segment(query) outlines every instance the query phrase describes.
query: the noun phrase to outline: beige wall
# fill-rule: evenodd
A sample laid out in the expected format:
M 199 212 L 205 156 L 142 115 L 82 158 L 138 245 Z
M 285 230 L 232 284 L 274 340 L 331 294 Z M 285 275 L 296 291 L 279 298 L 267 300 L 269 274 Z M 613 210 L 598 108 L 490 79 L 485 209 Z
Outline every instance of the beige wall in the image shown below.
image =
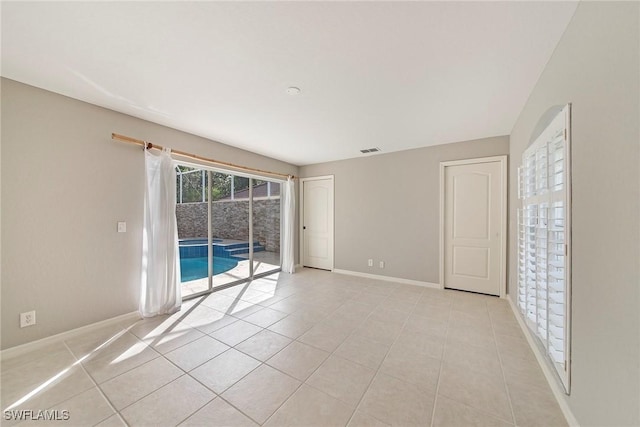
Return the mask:
M 566 400 L 581 425 L 640 425 L 640 253 L 639 90 L 639 24 L 640 12 L 638 3 L 581 2 L 574 16 L 522 112 L 511 134 L 511 183 L 516 182 L 516 169 L 539 117 L 551 106 L 572 103 L 573 240 L 572 393 Z M 511 255 L 516 252 L 515 227 L 517 192 L 511 185 Z M 515 295 L 516 275 L 516 259 L 513 255 L 510 264 L 510 295 Z
M 340 269 L 434 283 L 439 283 L 439 162 L 446 161 L 508 154 L 509 138 L 499 137 L 436 146 L 300 167 L 301 177 L 335 175 L 335 268 Z M 368 258 L 374 258 L 374 267 L 367 267 Z M 385 269 L 378 268 L 378 261 L 385 261 Z
M 31 341 L 136 310 L 138 306 L 143 198 L 143 153 L 140 148 L 110 140 L 111 133 L 116 132 L 225 161 L 290 174 L 298 175 L 298 167 L 68 98 L 2 78 L 2 148 L 2 257 L 1 261 L 2 349 Z M 37 310 L 37 326 L 19 329 L 19 312 Z M 127 221 L 127 234 L 116 233 L 116 221 Z

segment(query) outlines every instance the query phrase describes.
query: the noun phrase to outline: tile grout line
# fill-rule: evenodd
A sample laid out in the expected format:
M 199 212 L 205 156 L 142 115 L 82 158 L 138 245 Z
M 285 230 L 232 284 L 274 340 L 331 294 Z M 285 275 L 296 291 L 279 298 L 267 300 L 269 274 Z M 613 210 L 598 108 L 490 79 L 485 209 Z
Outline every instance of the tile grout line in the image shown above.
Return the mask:
M 162 388 L 170 384 L 185 375 L 183 370 L 183 375 L 180 375 L 164 384 L 145 394 L 134 401 L 128 404 L 118 411 L 119 414 L 124 410 L 130 407 Z M 160 355 L 160 357 L 155 358 L 140 365 L 137 367 L 143 366 L 164 356 Z M 115 377 L 104 382 L 103 384 L 125 374 L 124 373 Z M 134 369 L 127 371 L 128 373 Z M 138 367 L 134 368 L 135 369 Z
M 409 314 L 404 321 L 402 327 L 392 343 L 387 350 L 383 359 L 378 366 L 367 387 L 356 405 L 351 417 L 347 423 L 347 426 L 351 421 L 355 414 L 359 409 L 362 401 L 373 383 L 378 376 L 383 365 L 387 359 L 388 356 L 398 339 L 400 335 L 406 326 L 409 318 L 413 313 L 417 305 L 417 302 L 415 303 Z M 374 416 L 368 413 L 365 414 L 385 424 L 388 424 L 380 420 Z M 386 297 L 385 302 L 391 294 L 384 296 Z M 376 308 L 378 308 L 382 303 L 381 301 Z M 424 293 L 422 290 L 420 298 Z M 367 318 L 371 316 L 371 313 Z M 399 380 L 404 382 L 404 380 Z
M 268 359 L 261 364 L 275 370 L 280 373 L 292 378 L 300 383 L 293 391 L 271 414 L 261 423 L 246 414 L 239 409 L 241 408 L 236 408 L 241 412 L 259 425 L 263 425 L 267 423 L 280 408 L 286 404 L 291 398 L 302 386 L 306 380 L 302 380 L 302 381 L 279 369 L 266 363 L 269 359 L 273 357 L 285 349 L 294 342 L 297 342 L 304 345 L 309 345 L 296 340 L 301 336 L 313 327 L 313 326 L 307 330 L 305 330 L 302 334 L 295 338 L 288 337 L 271 330 L 270 331 L 279 335 L 284 336 L 292 341 L 284 347 L 273 355 Z M 328 355 L 323 361 L 307 378 L 309 378 L 326 360 L 331 354 Z M 336 311 L 339 307 L 332 312 L 321 320 L 316 323 L 317 324 L 329 317 L 332 313 Z M 285 318 L 303 309 L 300 308 L 291 313 L 287 316 Z M 309 305 L 303 302 L 298 304 Z M 223 398 L 228 403 L 235 407 L 235 406 Z M 267 330 L 265 327 L 264 330 Z M 296 294 L 292 294 L 291 296 Z M 236 382 L 234 385 L 238 383 Z
M 174 425 L 178 426 L 185 422 L 188 419 L 208 405 L 217 398 L 218 398 L 218 395 L 214 392 L 213 391 L 214 397 L 210 399 L 196 410 L 188 414 L 187 415 L 186 417 L 182 419 Z M 181 376 L 175 380 L 177 380 L 183 377 L 184 376 L 188 376 L 192 378 L 188 373 L 185 373 L 185 375 Z
M 204 384 L 197 379 L 192 376 L 188 373 L 185 374 L 209 390 L 215 395 L 214 398 L 209 401 L 204 405 L 197 410 L 187 416 L 181 423 L 185 421 L 194 415 L 201 410 L 206 406 L 216 399 L 220 399 L 222 400 L 237 410 L 243 415 L 250 419 L 250 420 L 255 421 L 241 410 L 241 409 L 237 407 L 222 397 L 222 393 L 223 393 L 237 383 L 235 383 L 229 387 L 219 394 L 212 390 Z M 250 373 L 256 370 L 255 369 L 249 372 Z M 256 369 L 261 366 L 260 364 Z
M 246 356 L 251 358 L 259 362 L 259 365 L 252 369 L 232 384 L 219 393 L 215 391 L 195 377 L 191 374 L 194 370 L 203 365 L 227 352 L 232 349 L 241 352 L 233 347 L 229 347 L 228 349 L 221 353 L 206 361 L 189 371 L 184 373 L 195 381 L 200 384 L 216 396 L 204 405 L 197 410 L 193 412 L 186 418 L 182 422 L 194 415 L 197 412 L 217 398 L 219 398 L 226 402 L 237 410 L 245 416 L 254 421 L 256 421 L 248 415 L 244 413 L 241 409 L 237 407 L 222 397 L 222 394 L 227 391 L 263 365 L 266 364 L 265 363 L 253 357 L 242 352 L 241 353 Z M 252 337 L 246 338 L 248 339 Z
M 194 378 L 190 376 L 183 370 L 183 374 L 172 380 L 166 383 L 140 398 L 125 407 L 123 407 L 121 411 L 127 409 L 131 407 L 137 403 L 148 397 L 152 394 L 173 383 L 186 376 Z M 214 397 L 208 401 L 196 410 L 190 414 L 183 420 L 176 424 L 177 425 L 185 421 L 185 420 L 208 404 L 217 397 L 216 393 L 212 391 Z M 120 417 L 124 419 L 124 415 Z M 209 390 L 206 386 L 202 385 Z
M 361 401 L 375 378 L 377 374 L 377 369 L 374 374 L 368 383 L 362 395 L 354 407 L 351 415 L 347 421 L 345 425 L 346 426 L 350 423 L 358 409 Z M 378 303 L 357 328 L 354 329 L 340 344 L 330 355 L 334 355 L 340 358 L 340 356 L 334 354 L 336 350 L 348 339 L 353 336 L 356 330 L 370 318 L 376 308 L 377 309 L 382 303 Z M 361 366 L 365 366 L 356 362 L 352 362 Z M 390 351 L 391 346 L 385 355 Z M 382 363 L 378 367 L 378 371 Z M 386 295 L 385 298 L 389 298 Z M 340 399 L 336 399 L 340 401 Z M 347 359 L 341 358 L 347 360 Z
M 297 342 L 304 345 L 309 345 L 297 341 L 297 338 L 292 338 L 279 334 L 276 332 L 269 330 L 269 331 L 285 337 L 291 340 L 291 342 L 277 352 L 268 359 L 263 362 L 261 360 L 261 365 L 252 371 L 254 371 L 263 365 L 275 370 L 280 373 L 289 377 L 300 383 L 294 390 L 269 416 L 265 421 L 261 423 L 256 420 L 243 412 L 242 410 L 234 405 L 230 402 L 225 399 L 220 395 L 219 397 L 232 406 L 259 425 L 263 425 L 267 423 L 272 416 L 300 389 L 306 380 L 300 380 L 287 373 L 282 371 L 276 367 L 266 363 L 272 357 L 276 355 L 285 349 L 294 342 Z M 322 363 L 308 376 L 310 377 L 322 364 L 327 359 L 324 359 Z M 242 378 L 235 383 L 231 386 L 224 391 L 226 391 L 242 380 Z M 265 327 L 264 330 L 268 330 Z
M 114 413 L 103 419 L 93 425 L 96 425 L 115 415 L 127 426 L 130 426 L 124 419 L 108 397 L 105 394 L 97 382 L 89 372 L 85 368 L 82 362 L 75 355 L 68 345 L 66 341 L 62 341 L 65 347 L 74 358 L 82 370 L 87 376 L 94 385 L 98 392 L 105 400 Z M 84 393 L 84 391 L 73 396 L 74 398 L 80 394 Z
M 443 346 L 440 362 L 440 369 L 438 375 L 438 380 L 436 385 L 436 389 L 430 426 L 433 427 L 435 420 L 435 416 L 437 408 L 437 403 L 439 392 L 440 385 L 442 378 L 443 367 L 445 354 L 449 335 L 451 318 L 452 306 L 452 302 L 450 302 L 449 307 L 447 320 L 447 324 Z
M 280 408 L 282 408 L 303 385 L 306 385 L 315 389 L 331 397 L 334 397 L 329 395 L 323 391 L 317 389 L 317 388 L 313 387 L 306 383 L 306 380 L 310 378 L 324 363 L 329 357 L 335 353 L 335 350 L 329 354 L 323 361 L 305 380 L 301 381 L 301 383 L 287 399 L 277 408 L 272 413 L 265 421 L 262 425 L 268 423 L 271 418 L 277 413 Z M 352 413 L 349 419 L 345 425 L 348 425 L 358 408 L 359 402 L 354 408 Z M 353 300 L 351 299 L 347 300 L 333 311 L 331 314 L 335 313 L 336 311 L 346 303 L 346 301 Z M 363 323 L 370 317 L 373 311 L 364 319 Z M 353 334 L 354 330 L 345 340 L 349 338 Z M 344 404 L 340 399 L 335 399 L 338 401 Z M 378 307 L 381 304 L 377 304 L 374 309 Z M 302 343 L 298 341 L 300 343 L 304 345 L 308 345 L 309 344 Z M 297 341 L 297 338 L 292 341 Z M 366 392 L 366 389 L 364 394 L 363 392 L 363 397 Z M 327 316 L 324 320 L 330 316 Z M 368 388 L 370 386 L 367 386 L 367 390 Z M 273 368 L 276 369 L 278 368 Z M 370 385 L 371 381 L 369 384 Z
M 501 371 L 507 397 L 512 418 L 512 423 L 515 427 L 517 425 L 516 421 L 515 412 L 513 406 L 511 395 L 510 388 L 507 383 L 500 349 L 498 347 L 498 341 L 496 336 L 496 332 L 494 326 L 494 322 L 490 312 L 489 311 L 489 315 L 493 336 L 496 343 L 496 348 Z
M 182 422 L 194 415 L 197 412 L 217 398 L 222 400 L 231 406 L 238 411 L 243 415 L 249 419 L 255 422 L 259 425 L 261 425 L 259 422 L 244 412 L 238 407 L 231 402 L 224 398 L 222 395 L 224 393 L 262 366 L 265 365 L 281 373 L 290 377 L 299 382 L 299 380 L 290 376 L 290 375 L 285 373 L 270 365 L 266 364 L 266 361 L 262 361 L 258 359 L 235 348 L 235 346 L 229 346 L 225 342 L 219 341 L 230 347 L 223 352 L 195 367 L 186 373 L 191 378 L 212 392 L 217 396 L 202 407 L 195 411 L 191 414 L 184 420 Z M 214 359 L 227 352 L 232 349 L 233 349 L 261 363 L 260 364 L 229 386 L 219 393 L 213 390 L 199 380 L 190 374 L 192 371 Z M 237 344 L 236 346 L 242 343 L 258 334 L 267 329 L 268 328 L 262 328 L 262 330 L 254 334 Z M 230 325 L 226 325 L 218 330 L 222 329 Z M 205 334 L 214 339 L 216 338 L 210 336 L 210 334 Z M 297 387 L 293 392 L 297 391 Z M 274 333 L 278 334 L 273 331 L 269 331 Z M 292 339 L 290 338 L 285 336 L 285 338 Z M 238 318 L 237 318 L 239 320 L 243 320 Z M 285 335 L 277 334 L 283 336 Z M 290 341 L 293 342 L 294 340 Z
M 140 367 L 165 356 L 163 354 L 156 350 L 139 337 L 130 331 L 130 330 L 135 324 L 144 319 L 141 319 L 127 327 L 123 327 L 121 332 L 125 332 L 121 336 L 127 333 L 129 333 L 150 350 L 157 354 L 157 356 L 136 366 L 130 368 L 112 377 L 105 380 L 102 384 L 106 383 L 124 375 Z M 91 374 L 82 366 L 84 371 L 94 383 L 98 389 L 100 393 L 107 401 L 121 420 L 123 420 L 128 427 L 129 425 L 121 414 L 121 410 L 118 410 L 108 397 L 106 395 L 102 389 L 101 384 L 97 382 Z M 122 410 L 127 408 L 157 390 L 172 382 L 173 380 L 168 383 L 161 386 L 149 393 L 145 395 L 126 406 L 122 408 Z M 64 342 L 65 346 L 68 348 L 66 342 Z
M 169 359 L 162 353 L 154 348 L 130 330 L 135 324 L 123 329 L 124 331 L 130 333 L 139 341 L 143 343 L 146 347 L 155 352 L 158 356 L 153 358 L 104 381 L 103 384 L 122 376 L 140 367 L 162 358 L 181 371 L 182 371 L 182 375 L 179 376 L 144 395 L 119 410 L 117 410 L 110 400 L 107 398 L 100 385 L 91 377 L 103 396 L 109 403 L 116 412 L 121 420 L 123 420 L 128 427 L 129 425 L 120 412 L 132 406 L 155 392 L 188 374 L 186 371 Z M 203 336 L 175 348 L 165 353 L 169 353 L 187 345 L 207 335 L 205 333 Z M 178 318 L 175 323 L 183 323 Z M 189 328 L 196 329 L 186 324 Z M 141 319 L 143 322 L 145 319 Z
M 218 396 L 229 404 L 235 408 L 240 412 L 258 425 L 262 425 L 266 424 L 273 415 L 297 392 L 299 388 L 301 388 L 305 381 L 301 381 L 284 372 L 281 371 L 276 368 L 269 365 L 263 362 L 261 366 L 265 365 L 279 372 L 280 373 L 292 378 L 300 383 L 288 397 L 266 418 L 264 422 L 261 423 L 242 411 L 239 407 L 236 406 L 231 402 L 227 400 L 221 395 Z M 230 388 L 234 386 L 228 387 Z
M 277 368 L 267 364 L 266 361 L 262 361 L 257 359 L 252 356 L 245 353 L 240 350 L 236 349 L 235 346 L 231 347 L 230 345 L 230 348 L 224 351 L 226 352 L 231 349 L 233 349 L 258 361 L 260 364 L 255 368 L 239 379 L 220 393 L 219 394 L 208 387 L 192 376 L 190 374 L 191 371 L 187 372 L 187 376 L 188 375 L 202 385 L 213 392 L 216 396 L 216 397 L 221 399 L 228 404 L 237 410 L 246 417 L 260 425 L 262 425 L 268 421 L 278 409 L 284 405 L 299 388 L 301 388 L 302 384 L 305 384 L 305 382 L 301 381 L 282 371 Z M 276 408 L 273 412 L 262 424 L 244 412 L 238 407 L 234 405 L 234 404 L 223 397 L 222 394 L 234 386 L 245 378 L 252 373 L 262 366 L 262 365 L 266 365 L 266 366 L 279 372 L 280 373 L 285 375 L 295 380 L 300 382 L 300 384 L 285 400 L 281 405 Z M 282 349 L 276 353 L 277 354 L 289 345 L 295 341 L 297 341 L 297 339 L 293 339 L 285 336 L 276 332 L 270 330 L 269 331 L 285 337 L 291 340 L 291 343 L 288 344 Z M 238 345 L 247 340 L 251 338 L 261 332 L 265 330 L 268 330 L 267 328 L 262 328 L 262 331 L 260 331 L 237 344 L 235 345 Z M 195 412 L 190 415 L 187 419 L 191 416 L 197 412 L 196 410 Z M 207 361 L 202 364 L 198 366 L 201 366 L 206 363 L 208 363 L 208 361 Z M 219 356 L 219 355 L 211 359 L 209 359 L 209 361 Z M 318 370 L 319 366 L 315 369 Z M 299 308 L 296 312 L 300 310 Z M 288 313 L 290 314 L 288 315 L 292 314 L 294 313 Z M 228 344 L 224 343 L 222 343 L 226 345 Z M 311 375 L 309 376 L 313 375 L 313 371 Z M 202 409 L 201 407 L 198 411 Z M 339 307 L 335 309 L 337 310 Z M 287 317 L 289 316 L 285 316 L 285 318 Z M 324 320 L 326 317 L 322 319 Z M 275 354 L 274 355 L 271 356 L 272 358 Z M 291 296 L 295 294 L 290 295 Z M 222 354 L 225 352 L 221 353 Z
M 515 426 L 515 420 L 511 406 L 510 396 L 507 393 L 507 398 L 511 410 L 512 420 L 508 420 L 504 417 L 494 412 L 491 412 L 477 407 L 465 402 L 462 402 L 453 397 L 447 396 L 446 397 L 457 402 L 458 403 L 466 406 L 498 420 L 508 423 L 512 426 Z M 508 391 L 506 387 L 506 382 L 499 351 L 497 346 L 497 342 L 493 328 L 493 325 L 488 307 L 487 301 L 484 301 L 487 310 L 487 314 L 489 317 L 489 322 L 491 326 L 492 336 L 493 340 L 495 344 L 495 348 L 498 362 L 500 365 L 502 375 L 502 379 L 505 386 L 505 391 Z M 476 347 L 476 345 L 469 343 L 468 345 L 472 347 Z
M 271 418 L 277 413 L 279 409 L 283 407 L 302 386 L 305 385 L 310 386 L 305 381 L 312 376 L 324 363 L 333 353 L 329 353 L 329 354 L 313 371 L 306 379 L 301 381 L 296 378 L 297 381 L 300 381 L 300 385 L 274 410 L 271 414 L 261 425 L 268 423 Z M 292 339 L 292 343 L 297 342 L 304 345 L 309 345 L 296 340 L 301 336 L 308 331 L 308 330 L 296 338 Z M 338 307 L 328 316 L 322 319 L 324 320 L 337 311 L 340 307 L 344 305 L 344 303 Z M 267 365 L 280 372 L 285 373 L 278 369 L 269 365 Z M 313 348 L 317 347 L 309 346 Z M 281 351 L 285 349 L 283 348 Z M 324 351 L 326 350 L 321 350 Z M 276 353 L 277 354 L 280 352 Z M 266 365 L 266 360 L 265 363 Z

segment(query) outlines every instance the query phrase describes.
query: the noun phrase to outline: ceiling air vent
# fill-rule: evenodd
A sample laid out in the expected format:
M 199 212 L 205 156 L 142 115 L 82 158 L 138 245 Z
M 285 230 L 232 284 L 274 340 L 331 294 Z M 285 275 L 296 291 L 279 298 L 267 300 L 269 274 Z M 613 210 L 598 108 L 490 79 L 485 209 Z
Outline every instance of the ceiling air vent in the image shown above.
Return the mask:
M 379 152 L 381 150 L 378 148 L 373 147 L 375 148 L 363 149 L 359 151 L 364 154 Z

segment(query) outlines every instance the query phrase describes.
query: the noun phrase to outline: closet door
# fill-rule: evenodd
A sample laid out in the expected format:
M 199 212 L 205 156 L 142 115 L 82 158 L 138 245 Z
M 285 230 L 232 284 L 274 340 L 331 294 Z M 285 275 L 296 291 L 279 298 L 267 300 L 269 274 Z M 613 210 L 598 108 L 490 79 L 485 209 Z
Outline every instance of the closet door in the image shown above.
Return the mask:
M 444 284 L 446 288 L 462 290 L 500 296 L 504 275 L 504 268 L 502 243 L 503 231 L 505 225 L 504 180 L 502 162 L 479 159 L 463 164 L 446 165 L 444 174 L 445 183 L 444 208 Z
M 318 178 L 306 178 L 302 180 L 302 218 L 303 262 L 304 266 L 328 270 L 333 270 L 333 225 L 334 212 L 333 177 L 320 177 Z

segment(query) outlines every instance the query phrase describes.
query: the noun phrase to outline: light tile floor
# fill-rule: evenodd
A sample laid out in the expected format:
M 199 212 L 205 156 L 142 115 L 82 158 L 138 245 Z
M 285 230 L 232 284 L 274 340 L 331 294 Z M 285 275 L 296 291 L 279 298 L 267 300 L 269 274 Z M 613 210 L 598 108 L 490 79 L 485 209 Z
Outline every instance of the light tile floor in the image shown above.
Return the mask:
M 50 422 L 55 425 L 208 426 L 310 426 L 413 426 L 562 426 L 567 425 L 506 301 L 487 296 L 389 283 L 304 268 L 294 275 L 278 274 L 185 302 L 180 313 L 110 326 L 1 363 L 2 409 L 53 409 L 69 411 L 70 420 Z M 39 421 L 30 423 L 41 426 L 48 422 Z M 4 418 L 3 425 L 16 424 Z

